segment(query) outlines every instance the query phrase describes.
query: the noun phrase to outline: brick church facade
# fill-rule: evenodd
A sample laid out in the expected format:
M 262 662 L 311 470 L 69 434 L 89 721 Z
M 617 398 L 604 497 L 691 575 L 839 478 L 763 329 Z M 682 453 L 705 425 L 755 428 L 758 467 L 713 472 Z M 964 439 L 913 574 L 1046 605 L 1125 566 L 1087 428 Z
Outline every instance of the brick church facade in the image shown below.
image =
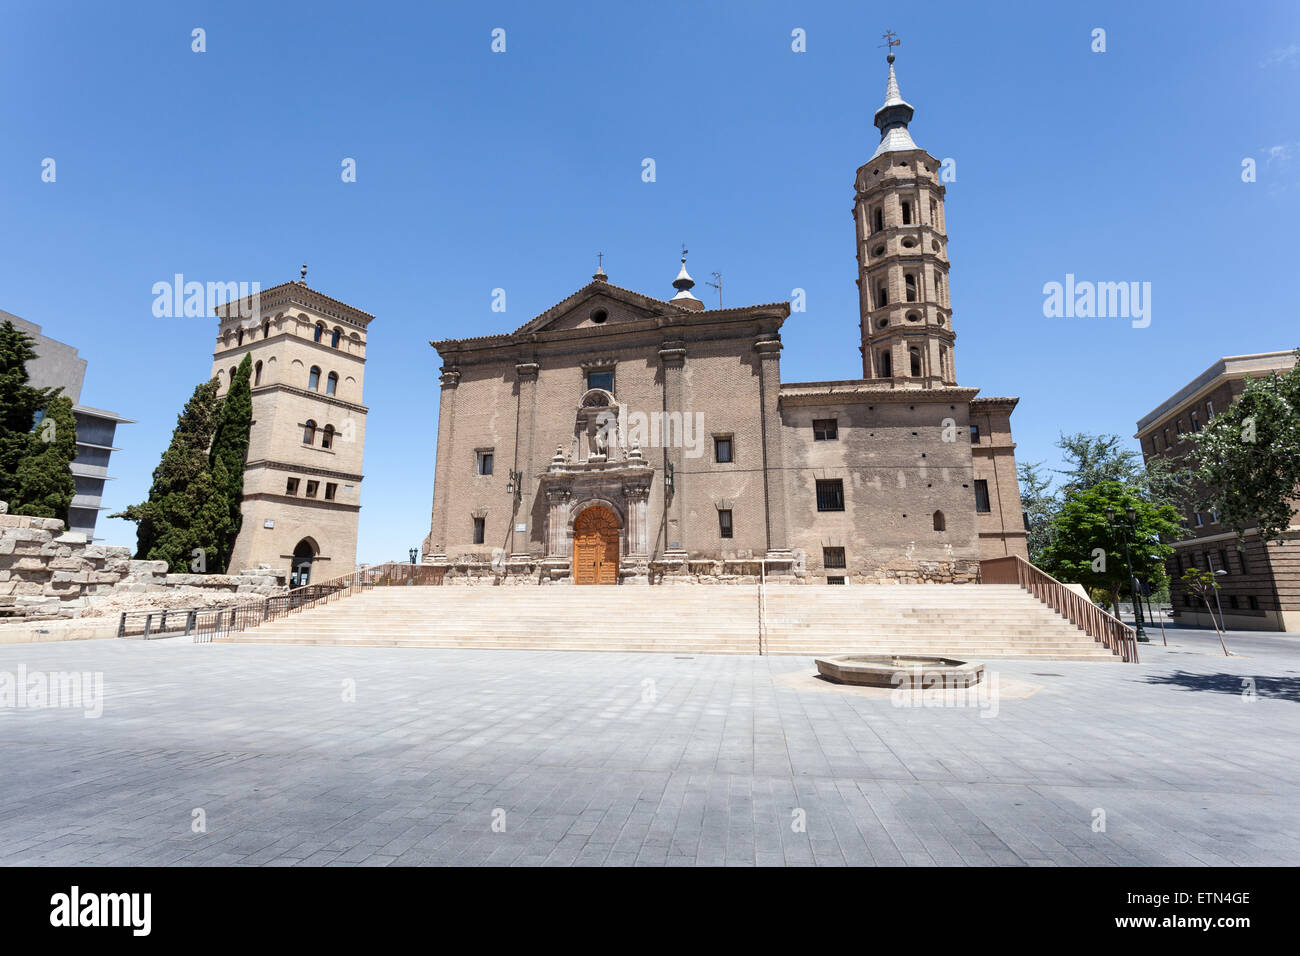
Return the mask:
M 781 330 L 791 311 L 789 302 L 710 310 L 694 295 L 684 256 L 672 299 L 660 299 L 613 285 L 601 269 L 590 283 L 511 333 L 431 342 L 443 361 L 432 523 L 422 560 L 441 569 L 447 582 L 604 584 L 749 581 L 760 573 L 817 584 L 975 580 L 980 558 L 1027 554 L 1010 423 L 1017 398 L 977 398 L 979 389 L 958 385 L 948 283 L 947 239 L 938 160 L 912 142 L 908 128 L 914 109 L 901 98 L 891 57 L 885 102 L 874 116 L 882 138 L 873 156 L 856 172 L 855 199 L 863 379 L 783 384 L 780 373 Z

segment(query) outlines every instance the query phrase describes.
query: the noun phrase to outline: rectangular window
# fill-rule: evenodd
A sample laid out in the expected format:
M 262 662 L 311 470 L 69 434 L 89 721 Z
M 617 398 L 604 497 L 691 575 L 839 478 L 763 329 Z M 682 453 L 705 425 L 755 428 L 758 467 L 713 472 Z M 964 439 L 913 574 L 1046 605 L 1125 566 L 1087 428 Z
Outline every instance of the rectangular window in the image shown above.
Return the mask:
M 990 513 L 991 511 L 987 480 L 981 479 L 975 479 L 974 486 L 976 509 L 977 513 Z
M 1230 608 L 1234 610 L 1239 609 L 1239 600 L 1237 595 L 1230 595 L 1228 599 Z
M 729 436 L 723 437 L 715 436 L 715 461 L 719 463 L 728 463 L 732 462 L 732 438 Z
M 1184 570 L 1184 563 L 1181 555 L 1175 555 L 1176 576 L 1181 576 Z
M 817 509 L 821 512 L 832 511 L 845 511 L 844 501 L 843 481 L 840 479 L 816 480 Z
M 1200 429 L 1198 413 L 1194 411 L 1190 413 L 1191 429 L 1193 433 L 1197 433 Z
M 1158 453 L 1160 449 L 1158 433 L 1153 433 L 1151 437 L 1152 449 L 1152 454 Z
M 829 585 L 846 585 L 846 580 L 844 576 L 828 576 L 825 582 Z
M 1251 594 L 1248 598 L 1249 606 L 1251 610 L 1259 610 L 1259 602 L 1257 596 Z
M 494 452 L 491 450 L 481 450 L 476 452 L 476 473 L 479 475 L 492 475 L 493 471 L 494 457 Z
M 1171 448 L 1170 433 L 1168 428 L 1163 428 L 1163 434 L 1164 444 L 1165 448 Z
M 1194 527 L 1203 527 L 1204 523 L 1202 513 L 1198 512 L 1194 512 Z
M 1186 442 L 1185 433 L 1181 419 L 1176 420 L 1176 427 L 1179 443 Z
M 483 544 L 485 540 L 485 517 L 473 517 L 473 544 Z
M 294 495 L 298 494 L 299 478 L 287 478 L 286 495 Z
M 1242 574 L 1249 574 L 1250 572 L 1248 557 L 1245 549 L 1239 549 L 1237 553 L 1239 560 Z
M 979 444 L 981 439 L 980 430 L 979 426 L 973 423 L 970 427 L 970 440 L 972 444 Z
M 1226 550 L 1220 549 L 1218 553 L 1219 559 L 1219 569 L 1226 571 L 1230 571 L 1227 552 Z
M 719 509 L 718 513 L 720 538 L 729 539 L 733 537 L 732 511 L 728 509 Z
M 601 389 L 613 393 L 614 375 L 613 369 L 604 369 L 602 370 L 592 370 L 587 372 L 587 389 Z
M 1206 404 L 1207 410 L 1208 415 L 1207 420 L 1213 418 L 1215 414 L 1214 406 L 1212 401 L 1207 400 Z
M 829 569 L 842 569 L 846 568 L 846 558 L 845 549 L 841 547 L 825 547 L 823 550 L 823 567 Z
M 330 501 L 335 500 L 337 485 L 336 483 L 326 483 L 324 498 Z
M 838 436 L 837 423 L 837 419 L 822 419 L 818 420 L 813 420 L 814 440 L 818 441 L 837 440 Z
M 1217 509 L 1212 508 L 1210 513 L 1211 517 L 1211 523 L 1219 524 L 1219 518 L 1218 514 Z
M 317 492 L 319 488 L 319 481 L 308 480 L 306 486 L 306 496 L 314 498 L 317 496 Z

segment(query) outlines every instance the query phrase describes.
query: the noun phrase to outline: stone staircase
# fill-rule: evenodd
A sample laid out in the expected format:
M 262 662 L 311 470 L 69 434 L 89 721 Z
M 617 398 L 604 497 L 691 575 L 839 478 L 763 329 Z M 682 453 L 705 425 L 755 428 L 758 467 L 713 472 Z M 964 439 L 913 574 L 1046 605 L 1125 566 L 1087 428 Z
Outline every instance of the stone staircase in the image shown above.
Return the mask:
M 378 587 L 288 616 L 217 640 L 241 643 L 623 651 L 634 652 L 757 654 L 760 647 L 758 587 L 680 585 L 659 587 Z M 767 586 L 763 653 L 812 656 L 840 652 L 933 655 L 961 658 L 1027 657 L 1060 660 L 1119 660 L 1110 651 L 1017 585 L 933 585 L 893 586 Z

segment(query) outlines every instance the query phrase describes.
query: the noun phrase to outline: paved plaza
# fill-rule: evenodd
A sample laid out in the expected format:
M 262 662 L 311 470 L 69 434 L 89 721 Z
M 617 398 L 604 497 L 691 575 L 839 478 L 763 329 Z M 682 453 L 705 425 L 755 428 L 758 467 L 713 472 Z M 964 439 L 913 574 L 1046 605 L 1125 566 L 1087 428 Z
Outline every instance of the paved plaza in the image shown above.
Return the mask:
M 1167 650 L 1157 631 L 1142 664 L 997 661 L 989 666 L 1000 699 L 980 706 L 898 706 L 889 693 L 820 682 L 810 658 L 216 645 L 115 640 L 0 647 L 0 672 L 36 681 L 57 670 L 102 673 L 102 715 L 91 719 L 74 707 L 6 706 L 0 712 L 0 864 L 350 865 L 1219 865 L 1300 863 L 1300 788 L 1295 757 L 1300 731 L 1300 637 L 1231 635 L 1235 658 L 1222 658 L 1213 634 L 1171 631 Z

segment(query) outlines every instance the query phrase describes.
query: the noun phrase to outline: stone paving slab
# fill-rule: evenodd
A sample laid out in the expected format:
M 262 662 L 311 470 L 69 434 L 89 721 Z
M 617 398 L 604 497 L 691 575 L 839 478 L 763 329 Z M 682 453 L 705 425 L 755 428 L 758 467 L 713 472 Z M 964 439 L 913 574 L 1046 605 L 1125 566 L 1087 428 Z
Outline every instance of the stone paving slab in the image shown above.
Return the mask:
M 83 707 L 0 706 L 0 865 L 360 866 L 1179 865 L 1300 864 L 1300 776 L 1294 756 L 1300 733 L 1300 640 L 1236 636 L 1231 659 L 1217 653 L 1217 640 L 1179 634 L 1171 647 L 1147 645 L 1140 666 L 1029 660 L 992 662 L 989 676 L 1006 681 L 1007 698 L 974 706 L 900 705 L 892 696 L 806 683 L 815 670 L 811 658 L 227 645 L 102 640 L 0 647 L 0 676 L 85 671 L 103 677 L 102 716 L 87 719 Z

